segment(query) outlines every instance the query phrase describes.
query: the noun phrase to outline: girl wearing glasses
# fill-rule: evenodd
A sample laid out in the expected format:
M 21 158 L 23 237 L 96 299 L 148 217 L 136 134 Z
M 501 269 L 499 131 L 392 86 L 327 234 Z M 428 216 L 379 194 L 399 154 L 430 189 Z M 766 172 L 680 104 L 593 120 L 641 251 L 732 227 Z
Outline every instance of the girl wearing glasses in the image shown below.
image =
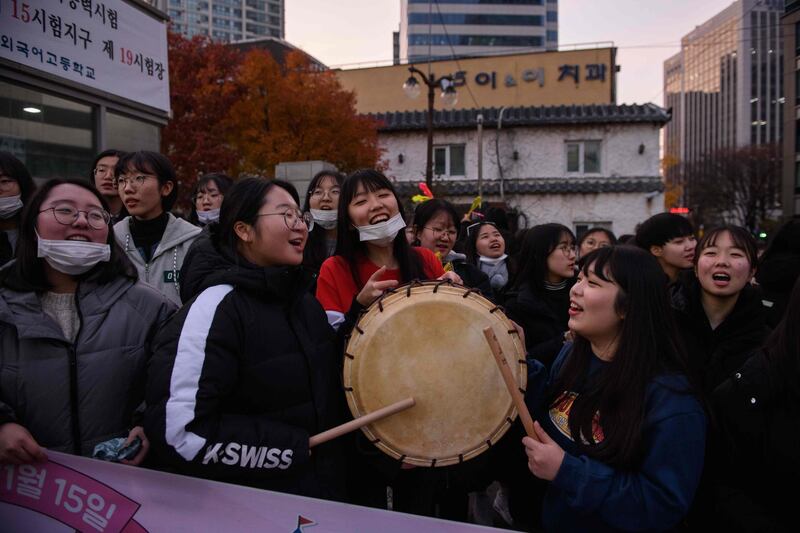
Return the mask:
M 191 268 L 200 290 L 157 335 L 148 374 L 145 424 L 159 458 L 182 473 L 265 489 L 323 498 L 341 499 L 344 463 L 339 442 L 334 441 L 309 450 L 309 437 L 342 422 L 344 411 L 334 333 L 327 323 L 324 311 L 308 289 L 311 279 L 300 266 L 313 218 L 298 209 L 298 193 L 290 183 L 249 177 L 236 182 L 226 196 L 217 226 L 198 240 L 198 259 Z
M 189 217 L 189 222 L 202 227 L 212 223 L 218 223 L 221 205 L 228 190 L 233 185 L 233 180 L 225 174 L 221 173 L 210 173 L 202 176 L 198 179 L 192 194 L 192 205 Z
M 35 185 L 25 165 L 10 153 L 0 151 L 0 267 L 14 258 L 18 235 L 18 228 L 22 210 L 36 189 Z
M 506 252 L 506 240 L 501 231 L 494 222 L 484 221 L 467 226 L 466 254 L 468 262 L 476 266 L 487 275 L 494 293 L 498 298 L 502 295 L 515 271 L 514 263 Z
M 414 213 L 413 226 L 415 239 L 414 244 L 430 250 L 439 257 L 446 270 L 451 270 L 460 276 L 465 286 L 479 289 L 482 294 L 489 299 L 493 299 L 493 292 L 487 275 L 474 265 L 466 262 L 466 255 L 458 253 L 453 250 L 457 237 L 457 224 L 458 218 L 456 210 L 450 202 L 440 199 L 432 199 L 418 205 Z
M 96 156 L 92 166 L 92 180 L 95 186 L 108 203 L 112 221 L 112 225 L 129 215 L 124 206 L 118 190 L 114 181 L 115 176 L 114 171 L 117 163 L 124 152 L 114 149 L 110 149 L 102 152 Z
M 314 228 L 309 234 L 309 239 L 304 252 L 304 266 L 314 273 L 318 273 L 323 262 L 334 253 L 336 244 L 339 197 L 344 176 L 338 172 L 325 170 L 316 174 L 311 181 L 307 190 L 303 212 L 310 212 L 314 220 Z
M 181 305 L 179 273 L 185 257 L 192 243 L 202 230 L 186 221 L 178 218 L 169 213 L 177 198 L 177 181 L 171 162 L 164 156 L 156 152 L 141 151 L 127 154 L 121 157 L 115 169 L 115 181 L 121 198 L 130 215 L 114 226 L 114 233 L 119 243 L 137 269 L 141 279 L 155 287 L 176 304 Z
M 526 232 L 519 254 L 520 270 L 512 283 L 505 306 L 508 316 L 523 327 L 529 356 L 549 366 L 559 352 L 567 337 L 568 327 L 569 292 L 574 282 L 576 255 L 575 237 L 568 227 L 552 223 L 535 226 Z
M 127 464 L 140 464 L 149 450 L 137 410 L 144 400 L 144 377 L 149 345 L 156 330 L 174 311 L 176 306 L 147 284 L 137 280 L 137 273 L 115 242 L 105 199 L 86 181 L 50 180 L 34 195 L 21 221 L 17 260 L 0 271 L 0 405 L 0 463 L 30 463 L 45 460 L 45 449 L 91 457 L 97 443 L 124 436 L 129 443 L 137 436 L 143 441 L 139 452 Z
M 343 182 L 338 215 L 336 255 L 323 262 L 317 284 L 316 295 L 326 312 L 331 325 L 337 330 L 345 323 L 345 331 L 351 329 L 361 310 L 367 307 L 386 290 L 416 279 L 440 279 L 446 277 L 462 283 L 455 273 L 445 273 L 441 263 L 431 251 L 425 248 L 413 248 L 408 245 L 404 231 L 406 226 L 400 201 L 390 181 L 378 171 L 368 169 L 355 172 Z

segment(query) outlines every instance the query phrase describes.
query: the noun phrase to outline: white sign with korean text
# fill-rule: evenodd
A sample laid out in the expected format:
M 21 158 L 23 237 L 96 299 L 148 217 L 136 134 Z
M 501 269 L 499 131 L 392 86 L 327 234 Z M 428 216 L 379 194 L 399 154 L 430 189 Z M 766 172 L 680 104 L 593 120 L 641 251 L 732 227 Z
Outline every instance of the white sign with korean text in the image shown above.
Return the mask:
M 120 0 L 0 0 L 0 56 L 23 65 L 166 112 L 170 111 L 166 24 Z

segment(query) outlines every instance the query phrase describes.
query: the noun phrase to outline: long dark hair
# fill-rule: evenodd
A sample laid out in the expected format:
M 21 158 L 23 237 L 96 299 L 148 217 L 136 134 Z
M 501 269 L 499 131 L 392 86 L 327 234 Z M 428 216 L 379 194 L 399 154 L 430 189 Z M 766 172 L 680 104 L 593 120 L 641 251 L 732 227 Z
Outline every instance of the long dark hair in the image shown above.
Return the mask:
M 348 208 L 358 189 L 359 185 L 363 185 L 367 190 L 372 192 L 382 189 L 389 189 L 395 197 L 401 216 L 405 216 L 402 203 L 390 181 L 380 172 L 370 169 L 363 169 L 354 172 L 345 179 L 342 185 L 338 210 L 336 255 L 343 257 L 348 263 L 357 288 L 361 288 L 367 280 L 361 280 L 358 273 L 357 259 L 359 255 L 366 256 L 366 245 L 360 241 L 358 232 L 351 221 Z M 404 232 L 400 231 L 395 238 L 393 244 L 393 255 L 399 266 L 402 284 L 417 279 L 425 278 L 425 274 L 421 258 L 409 245 Z
M 18 159 L 8 152 L 0 151 L 0 173 L 16 181 L 20 189 L 21 202 L 26 205 L 35 191 L 36 186 L 26 166 Z
M 299 197 L 295 187 L 290 183 L 280 180 L 269 180 L 257 177 L 250 177 L 238 180 L 227 192 L 221 208 L 218 230 L 219 242 L 227 254 L 232 258 L 238 258 L 238 248 L 239 238 L 234 229 L 235 224 L 240 221 L 252 225 L 256 223 L 259 211 L 266 201 L 267 195 L 272 188 L 277 187 L 284 189 L 291 195 L 295 202 L 299 204 Z
M 614 310 L 623 317 L 616 350 L 612 360 L 587 381 L 587 375 L 593 355 L 589 340 L 577 335 L 571 352 L 547 394 L 547 405 L 556 406 L 565 391 L 574 391 L 583 384 L 583 390 L 574 401 L 569 416 L 568 425 L 576 443 L 582 452 L 616 468 L 633 469 L 639 464 L 645 451 L 642 428 L 644 423 L 646 388 L 653 378 L 662 374 L 678 373 L 688 376 L 685 353 L 679 343 L 672 312 L 667 297 L 667 281 L 656 259 L 647 252 L 632 246 L 616 246 L 597 249 L 580 260 L 581 271 L 587 276 L 590 266 L 598 278 L 616 283 L 619 288 Z M 599 412 L 604 438 L 600 443 L 593 442 L 592 426 Z M 582 442 L 581 435 L 590 442 Z M 695 389 L 690 386 L 684 393 Z
M 771 390 L 778 396 L 789 396 L 795 404 L 800 400 L 800 333 L 797 328 L 800 323 L 800 278 L 798 278 L 791 293 L 785 313 L 781 321 L 766 341 L 764 351 L 770 363 L 769 373 L 772 385 Z
M 144 173 L 155 175 L 161 186 L 165 185 L 169 181 L 173 182 L 173 187 L 170 193 L 166 196 L 161 198 L 162 208 L 164 212 L 170 212 L 178 197 L 178 184 L 173 165 L 167 157 L 159 153 L 150 151 L 139 151 L 125 154 L 121 156 L 116 165 L 114 171 L 115 178 L 119 178 L 121 174 L 132 170 Z
M 547 257 L 558 247 L 563 235 L 567 235 L 574 241 L 575 237 L 572 231 L 565 225 L 554 223 L 548 223 L 535 226 L 527 231 L 523 240 L 519 256 L 520 268 L 513 280 L 511 285 L 514 290 L 520 290 L 526 283 L 535 294 L 541 294 L 545 289 L 544 284 L 548 274 Z
M 314 229 L 309 234 L 304 253 L 303 265 L 317 273 L 322 263 L 329 257 L 326 242 L 326 229 L 315 223 Z M 340 189 L 345 178 L 344 175 L 338 172 L 329 170 L 324 170 L 319 172 L 314 176 L 309 184 L 305 197 L 303 208 L 304 213 L 310 211 L 310 200 L 313 192 L 324 178 L 329 177 L 333 178 Z
M 232 178 L 223 173 L 209 173 L 199 177 L 192 192 L 192 196 L 191 207 L 188 221 L 194 225 L 198 225 L 199 221 L 196 208 L 196 200 L 197 196 L 209 183 L 213 182 L 217 187 L 220 194 L 224 197 L 233 184 Z
M 52 288 L 45 275 L 44 260 L 38 257 L 38 238 L 36 232 L 36 223 L 43 204 L 55 187 L 67 184 L 80 187 L 92 193 L 107 212 L 109 208 L 107 202 L 94 186 L 84 180 L 62 179 L 52 179 L 40 187 L 24 208 L 19 227 L 16 261 L 12 267 L 6 270 L 2 280 L 3 285 L 13 286 L 14 290 L 42 292 Z M 117 243 L 114 235 L 113 228 L 109 225 L 107 241 L 111 249 L 109 262 L 101 262 L 88 272 L 76 277 L 80 279 L 90 278 L 100 284 L 107 283 L 118 277 L 124 277 L 134 280 L 138 279 L 137 271 Z

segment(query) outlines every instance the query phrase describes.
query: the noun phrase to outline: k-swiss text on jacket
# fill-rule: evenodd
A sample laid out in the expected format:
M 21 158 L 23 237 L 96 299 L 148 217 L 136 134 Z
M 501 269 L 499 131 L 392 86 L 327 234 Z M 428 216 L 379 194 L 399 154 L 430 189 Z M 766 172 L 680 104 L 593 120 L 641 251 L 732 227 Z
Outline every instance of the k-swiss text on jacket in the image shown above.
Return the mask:
M 272 448 L 261 446 L 250 446 L 230 441 L 226 446 L 223 442 L 207 445 L 202 464 L 206 465 L 220 462 L 225 465 L 252 468 L 263 468 L 268 469 L 277 468 L 283 470 L 288 469 L 292 463 L 293 450 L 289 449 L 282 450 L 278 448 Z

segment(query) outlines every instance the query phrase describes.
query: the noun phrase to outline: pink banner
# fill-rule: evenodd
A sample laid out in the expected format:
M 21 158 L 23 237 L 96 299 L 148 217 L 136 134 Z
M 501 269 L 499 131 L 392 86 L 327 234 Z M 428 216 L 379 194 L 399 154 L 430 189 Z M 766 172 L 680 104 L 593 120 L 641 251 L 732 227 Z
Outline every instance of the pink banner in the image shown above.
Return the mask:
M 51 452 L 47 463 L 32 465 L 0 465 L 0 529 L 4 532 L 106 532 L 140 533 L 144 532 L 259 531 L 289 533 L 302 533 L 306 527 L 314 527 L 306 533 L 379 531 L 385 533 L 416 531 L 451 533 L 493 530 L 473 525 L 451 522 L 254 489 Z

